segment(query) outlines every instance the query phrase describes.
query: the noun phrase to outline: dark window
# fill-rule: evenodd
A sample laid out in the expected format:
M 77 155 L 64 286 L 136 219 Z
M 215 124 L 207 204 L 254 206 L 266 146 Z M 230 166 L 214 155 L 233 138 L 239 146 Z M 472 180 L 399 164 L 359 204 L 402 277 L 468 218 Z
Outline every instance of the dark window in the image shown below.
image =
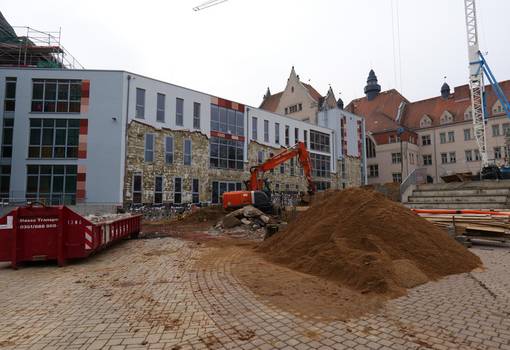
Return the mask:
M 137 87 L 136 92 L 136 117 L 139 118 L 143 119 L 145 116 L 145 90 Z
M 184 100 L 180 98 L 176 98 L 176 125 L 179 126 L 183 126 L 184 110 Z
M 288 146 L 290 145 L 290 128 L 287 124 L 285 127 L 285 145 Z
M 275 142 L 276 144 L 280 144 L 280 125 L 279 123 L 275 123 Z
M 3 122 L 2 149 L 2 158 L 12 158 L 13 136 L 14 119 L 10 118 L 5 118 Z
M 431 139 L 430 135 L 422 135 L 422 144 L 423 146 L 428 145 L 432 144 L 431 143 Z
M 375 144 L 368 136 L 366 139 L 367 154 L 367 158 L 375 158 L 376 156 L 376 149 Z
M 196 204 L 200 202 L 199 197 L 199 179 L 193 179 L 192 182 L 192 203 L 194 203 Z
M 304 142 L 305 146 L 309 147 L 308 146 L 308 131 L 306 130 L 304 130 Z
M 178 204 L 182 203 L 182 179 L 177 177 L 174 180 L 174 204 Z
M 152 134 L 145 134 L 145 147 L 144 158 L 145 162 L 153 162 L 154 160 L 154 135 Z
M 329 178 L 331 175 L 330 166 L 330 162 L 331 158 L 332 157 L 323 155 L 312 153 L 310 153 L 310 157 L 312 165 L 312 175 L 315 177 Z
M 294 158 L 291 158 L 290 161 L 290 175 L 293 176 L 295 175 L 295 163 Z
M 401 183 L 402 181 L 402 174 L 400 173 L 392 173 L 392 178 L 394 183 Z
M 210 144 L 210 164 L 211 168 L 217 168 L 230 169 L 243 170 L 244 166 L 244 143 L 241 141 L 231 140 L 215 137 L 211 137 Z
M 280 166 L 280 174 L 285 174 L 285 165 L 283 162 Z
M 10 182 L 11 170 L 11 166 L 9 165 L 4 165 L 0 166 L 0 200 L 5 201 L 5 200 L 9 200 Z
M 81 81 L 77 80 L 65 80 L 43 79 L 33 79 L 32 101 L 31 110 L 33 112 L 62 113 L 79 113 L 81 104 Z
M 264 142 L 269 142 L 269 122 L 268 120 L 264 120 Z
M 258 136 L 258 118 L 256 117 L 252 117 L 252 140 L 257 140 Z
M 399 152 L 397 153 L 392 153 L 391 155 L 392 159 L 392 163 L 395 164 L 400 164 L 402 160 L 401 153 Z
M 312 130 L 310 132 L 310 146 L 311 150 L 330 153 L 330 135 L 316 131 Z
M 242 190 L 242 183 L 240 182 L 229 182 L 217 181 L 213 181 L 212 184 L 212 202 L 213 204 L 217 204 L 222 203 L 222 197 L 224 192 L 231 191 L 238 191 Z
M 30 119 L 30 126 L 29 147 L 28 158 L 78 158 L 79 133 L 80 129 L 80 119 Z
M 7 77 L 6 80 L 5 88 L 4 109 L 5 112 L 14 112 L 15 110 L 16 92 L 16 86 L 17 78 Z
M 165 103 L 166 97 L 164 94 L 158 93 L 157 96 L 157 116 L 156 114 L 157 121 L 161 122 L 165 122 Z
M 162 204 L 163 202 L 163 176 L 156 176 L 155 179 L 154 199 L 154 203 L 157 204 Z
M 193 128 L 196 129 L 200 129 L 201 121 L 200 123 L 201 115 L 201 104 L 196 102 L 194 102 L 193 117 Z
M 299 129 L 297 128 L 295 128 L 294 138 L 294 142 L 296 145 L 299 141 Z
M 26 196 L 28 200 L 37 200 L 47 204 L 76 204 L 77 165 L 27 165 L 27 181 Z
M 142 202 L 142 175 L 138 173 L 133 175 L 133 203 L 136 204 L 141 204 Z
M 423 165 L 426 166 L 432 165 L 432 155 L 423 155 Z
M 264 152 L 263 150 L 259 150 L 257 154 L 257 160 L 258 164 L 262 164 L 264 161 Z
M 184 154 L 183 159 L 184 165 L 191 165 L 192 161 L 192 143 L 191 139 L 185 139 L 184 142 Z
M 373 177 L 378 177 L 379 175 L 378 169 L 378 165 L 377 164 L 375 165 L 369 165 L 368 177 L 375 178 Z
M 173 137 L 169 136 L 168 135 L 165 139 L 165 163 L 168 164 L 172 164 L 174 160 L 174 144 Z

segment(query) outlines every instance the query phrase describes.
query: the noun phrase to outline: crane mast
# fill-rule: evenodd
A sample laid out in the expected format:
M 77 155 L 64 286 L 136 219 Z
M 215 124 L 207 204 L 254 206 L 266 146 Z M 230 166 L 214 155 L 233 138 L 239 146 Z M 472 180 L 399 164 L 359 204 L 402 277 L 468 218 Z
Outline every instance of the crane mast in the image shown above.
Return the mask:
M 486 167 L 488 163 L 485 123 L 484 93 L 484 86 L 483 61 L 480 57 L 476 11 L 476 5 L 475 0 L 464 0 L 465 6 L 465 12 L 467 32 L 468 50 L 469 65 L 470 79 L 469 77 L 471 95 L 472 117 L 475 138 L 480 152 L 482 168 Z

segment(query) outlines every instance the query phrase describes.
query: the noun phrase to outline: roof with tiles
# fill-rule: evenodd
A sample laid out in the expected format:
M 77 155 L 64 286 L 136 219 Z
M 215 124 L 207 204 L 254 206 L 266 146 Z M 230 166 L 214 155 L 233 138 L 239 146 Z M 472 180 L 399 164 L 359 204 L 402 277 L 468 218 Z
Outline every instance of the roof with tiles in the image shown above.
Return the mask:
M 284 91 L 278 93 L 270 95 L 265 97 L 259 108 L 272 112 L 276 112 L 278 107 L 279 103 Z M 305 83 L 301 83 L 308 91 L 311 97 L 317 102 L 323 101 L 324 97 L 314 88 L 310 85 Z

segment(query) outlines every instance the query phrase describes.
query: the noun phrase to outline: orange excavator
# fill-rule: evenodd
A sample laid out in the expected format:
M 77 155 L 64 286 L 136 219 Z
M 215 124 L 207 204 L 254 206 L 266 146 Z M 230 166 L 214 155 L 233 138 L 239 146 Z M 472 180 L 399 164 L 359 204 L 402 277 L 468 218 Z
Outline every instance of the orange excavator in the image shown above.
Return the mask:
M 237 191 L 225 192 L 223 195 L 223 206 L 225 209 L 232 208 L 239 208 L 248 205 L 252 205 L 263 211 L 268 212 L 272 211 L 271 192 L 267 179 L 263 179 L 263 174 L 268 171 L 275 168 L 294 157 L 298 157 L 299 162 L 303 169 L 308 185 L 308 194 L 311 195 L 316 192 L 316 187 L 312 177 L 312 170 L 310 157 L 305 145 L 303 142 L 299 142 L 294 146 L 286 149 L 280 153 L 268 159 L 260 165 L 250 167 L 250 179 L 245 182 L 246 187 L 246 191 Z

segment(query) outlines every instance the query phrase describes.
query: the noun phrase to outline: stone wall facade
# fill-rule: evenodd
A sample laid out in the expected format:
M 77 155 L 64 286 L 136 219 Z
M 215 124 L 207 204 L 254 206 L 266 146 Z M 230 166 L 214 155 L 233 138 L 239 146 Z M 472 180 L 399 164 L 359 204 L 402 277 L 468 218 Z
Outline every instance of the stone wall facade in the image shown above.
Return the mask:
M 133 180 L 135 174 L 142 174 L 142 204 L 154 204 L 155 182 L 155 176 L 163 176 L 163 203 L 170 204 L 174 202 L 174 182 L 176 177 L 182 178 L 182 203 L 192 203 L 192 179 L 199 179 L 199 202 L 208 202 L 212 201 L 212 183 L 215 181 L 244 183 L 250 178 L 249 167 L 259 163 L 259 152 L 263 161 L 283 150 L 283 148 L 274 148 L 252 141 L 248 146 L 248 158 L 243 170 L 212 169 L 209 165 L 209 138 L 201 132 L 179 131 L 162 128 L 158 129 L 135 120 L 129 124 L 128 130 L 126 176 L 124 183 L 124 202 L 129 205 L 133 200 Z M 306 192 L 307 184 L 297 158 L 265 174 L 265 178 L 269 179 L 272 190 L 278 192 Z M 329 182 L 331 188 L 341 188 L 361 185 L 360 159 L 347 157 L 345 163 L 345 176 L 342 175 L 340 162 L 338 166 L 338 174 L 332 173 L 330 178 L 315 178 L 316 181 Z M 154 134 L 154 154 L 152 162 L 145 162 L 145 134 Z M 165 162 L 165 139 L 168 135 L 174 138 L 173 161 L 170 165 Z M 184 142 L 188 138 L 192 143 L 192 165 L 184 165 Z

